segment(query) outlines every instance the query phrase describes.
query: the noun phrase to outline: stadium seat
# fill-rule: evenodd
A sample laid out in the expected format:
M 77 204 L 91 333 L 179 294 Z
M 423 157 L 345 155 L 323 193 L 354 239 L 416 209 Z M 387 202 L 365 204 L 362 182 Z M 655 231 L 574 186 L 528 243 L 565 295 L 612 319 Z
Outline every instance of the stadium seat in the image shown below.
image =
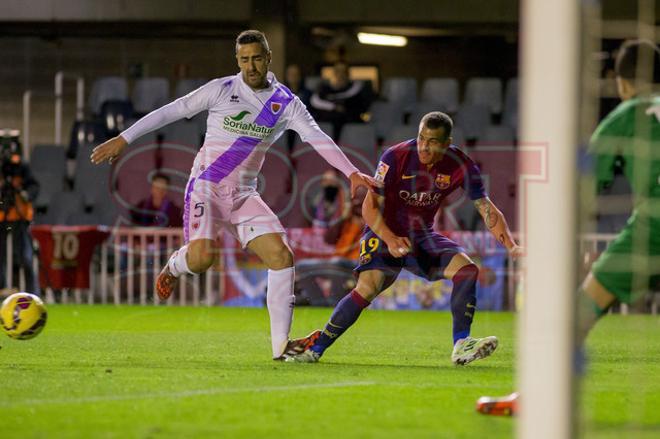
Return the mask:
M 511 127 L 504 125 L 489 125 L 484 130 L 482 135 L 477 139 L 478 143 L 489 144 L 495 146 L 513 146 L 515 142 L 515 133 Z
M 164 140 L 169 143 L 183 145 L 197 151 L 201 147 L 202 135 L 199 131 L 199 126 L 195 121 L 183 119 L 165 126 L 161 130 Z
M 139 114 L 146 114 L 168 103 L 169 101 L 169 81 L 165 78 L 153 77 L 155 78 L 145 78 L 137 80 L 134 86 L 132 96 L 132 100 L 135 112 Z
M 51 205 L 54 195 L 63 191 L 64 189 L 64 170 L 56 172 L 51 172 L 41 170 L 43 171 L 33 171 L 35 179 L 39 182 L 40 187 L 38 195 L 33 205 L 38 209 L 47 208 Z
M 475 139 L 480 137 L 483 133 L 486 127 L 490 125 L 491 121 L 491 113 L 488 107 L 481 105 L 462 104 L 454 120 L 456 126 L 460 127 L 463 131 L 466 139 Z
M 462 149 L 466 147 L 466 141 L 464 133 L 461 127 L 454 126 L 452 130 L 452 144 Z
M 97 204 L 93 206 L 93 214 L 98 220 L 98 224 L 102 225 L 111 226 L 115 224 L 119 216 L 119 210 L 117 205 L 117 201 L 110 192 L 105 192 L 100 194 L 99 198 L 97 200 Z
M 276 205 L 280 196 L 285 193 L 289 193 L 290 186 L 293 182 L 295 170 L 294 165 L 291 160 L 288 153 L 288 145 L 282 139 L 287 138 L 286 133 L 280 139 L 267 150 L 261 172 L 258 178 L 258 190 L 266 204 L 277 214 L 280 207 Z
M 502 122 L 512 128 L 516 131 L 518 127 L 519 90 L 519 83 L 518 78 L 512 78 L 507 81 L 505 92 L 503 115 Z
M 162 141 L 162 135 L 157 132 L 150 132 L 138 138 L 131 142 L 131 146 L 135 146 L 140 145 L 144 146 L 148 145 L 157 144 L 159 143 L 159 137 Z
M 319 127 L 325 134 L 334 139 L 334 128 L 331 122 L 318 122 Z
M 68 149 L 66 152 L 66 157 L 72 159 L 78 156 L 79 151 L 91 151 L 91 149 L 104 141 L 108 138 L 104 127 L 100 122 L 94 121 L 75 121 L 72 127 L 70 140 Z
M 208 79 L 204 78 L 191 78 L 187 79 L 182 79 L 177 82 L 175 89 L 175 98 L 181 97 L 195 90 L 208 82 Z
M 491 113 L 498 114 L 502 112 L 502 81 L 497 78 L 472 78 L 467 81 L 464 103 L 472 105 L 482 105 L 488 107 Z
M 64 176 L 66 168 L 66 152 L 64 147 L 56 145 L 36 145 L 32 151 L 30 157 L 29 165 L 33 173 L 53 173 Z
M 313 93 L 314 92 L 318 89 L 323 79 L 319 76 L 307 76 L 304 80 L 305 87 Z
M 110 100 L 119 100 L 124 101 L 128 99 L 128 88 L 127 81 L 122 77 L 111 76 L 113 77 L 103 77 L 94 81 L 91 88 L 88 102 L 89 110 L 96 115 L 100 114 L 101 108 L 103 103 Z
M 39 222 L 43 224 L 67 224 L 68 217 L 84 212 L 84 206 L 81 194 L 73 192 L 59 192 L 54 194 L 45 216 L 39 218 Z
M 430 112 L 435 111 L 444 111 L 438 104 L 430 102 L 419 102 L 413 107 L 408 119 L 408 125 L 418 126 L 423 116 Z
M 375 163 L 375 157 L 377 145 L 375 130 L 373 126 L 368 124 L 350 123 L 343 126 L 341 136 L 338 142 L 344 151 L 349 150 L 354 152 L 355 159 L 363 165 L 368 166 Z M 361 166 L 353 160 L 357 167 Z
M 459 84 L 457 80 L 453 78 L 427 78 L 422 85 L 421 98 L 422 102 L 435 104 L 439 110 L 450 113 L 454 113 L 458 110 L 459 104 Z
M 160 146 L 156 153 L 156 168 L 161 168 L 174 175 L 181 175 L 186 177 L 186 182 L 198 150 L 182 144 L 178 143 L 163 142 Z M 174 180 L 171 184 L 175 184 Z
M 128 123 L 131 119 L 133 115 L 133 108 L 131 102 L 127 101 L 122 101 L 113 100 L 104 102 L 101 108 L 100 117 L 105 130 L 106 135 L 109 137 L 113 137 L 117 135 L 128 127 Z
M 97 225 L 101 224 L 101 217 L 95 212 L 89 212 L 84 211 L 80 212 L 71 212 L 66 218 L 65 223 L 68 225 Z
M 109 165 L 105 164 L 98 166 L 93 164 L 85 157 L 79 157 L 76 162 L 76 171 L 74 179 L 74 191 L 80 195 L 85 206 L 93 206 L 98 205 L 98 201 L 105 192 L 109 192 L 111 169 Z
M 409 140 L 417 137 L 418 131 L 418 124 L 409 124 L 405 125 L 401 124 L 394 127 L 391 131 L 389 135 L 385 140 L 383 145 L 386 147 L 392 146 L 401 142 Z
M 403 122 L 403 110 L 399 104 L 382 101 L 375 101 L 370 107 L 369 112 L 371 116 L 370 123 L 374 126 L 377 138 L 380 139 L 386 139 L 392 129 L 392 128 Z
M 415 78 L 409 77 L 393 77 L 385 80 L 383 84 L 383 97 L 389 102 L 395 103 L 399 104 L 404 112 L 408 112 L 417 101 L 417 82 Z
M 190 121 L 195 123 L 198 131 L 202 139 L 204 138 L 206 133 L 207 127 L 208 111 L 203 111 L 192 117 Z

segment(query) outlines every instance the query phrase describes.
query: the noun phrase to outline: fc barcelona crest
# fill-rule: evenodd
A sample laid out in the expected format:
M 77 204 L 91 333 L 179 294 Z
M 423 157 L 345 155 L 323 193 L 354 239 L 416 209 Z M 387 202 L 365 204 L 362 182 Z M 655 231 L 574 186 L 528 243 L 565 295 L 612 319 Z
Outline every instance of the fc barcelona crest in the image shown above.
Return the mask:
M 435 184 L 439 189 L 443 190 L 448 189 L 451 183 L 451 177 L 450 175 L 442 174 L 438 174 L 435 180 Z
M 282 104 L 278 102 L 271 102 L 270 107 L 271 111 L 273 114 L 277 114 L 281 109 L 282 108 Z

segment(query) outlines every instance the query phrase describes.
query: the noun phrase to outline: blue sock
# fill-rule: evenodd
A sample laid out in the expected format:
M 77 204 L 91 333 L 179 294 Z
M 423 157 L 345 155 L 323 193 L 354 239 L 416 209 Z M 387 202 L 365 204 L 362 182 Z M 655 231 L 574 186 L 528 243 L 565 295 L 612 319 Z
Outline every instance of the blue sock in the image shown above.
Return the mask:
M 454 344 L 460 339 L 467 337 L 470 333 L 470 329 L 476 307 L 476 284 L 479 270 L 477 266 L 472 263 L 461 268 L 453 277 L 453 287 L 451 295 L 451 309 L 453 320 L 453 338 Z
M 319 337 L 311 349 L 319 354 L 323 354 L 324 351 L 354 323 L 356 322 L 363 309 L 369 306 L 370 302 L 365 299 L 354 289 L 342 299 L 337 304 L 330 319 Z

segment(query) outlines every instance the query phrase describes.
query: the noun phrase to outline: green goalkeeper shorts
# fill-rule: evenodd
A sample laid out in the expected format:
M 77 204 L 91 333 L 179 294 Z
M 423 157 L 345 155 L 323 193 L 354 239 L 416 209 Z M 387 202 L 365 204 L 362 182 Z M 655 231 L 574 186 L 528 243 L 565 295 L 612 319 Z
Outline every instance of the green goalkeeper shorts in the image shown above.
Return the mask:
M 632 303 L 651 291 L 660 291 L 660 245 L 658 241 L 660 231 L 652 227 L 641 227 L 634 221 L 630 221 L 626 227 L 622 230 L 593 264 L 591 270 L 595 278 L 622 303 Z M 644 229 L 651 232 L 646 234 L 648 238 L 646 248 L 634 250 L 633 231 L 641 233 Z

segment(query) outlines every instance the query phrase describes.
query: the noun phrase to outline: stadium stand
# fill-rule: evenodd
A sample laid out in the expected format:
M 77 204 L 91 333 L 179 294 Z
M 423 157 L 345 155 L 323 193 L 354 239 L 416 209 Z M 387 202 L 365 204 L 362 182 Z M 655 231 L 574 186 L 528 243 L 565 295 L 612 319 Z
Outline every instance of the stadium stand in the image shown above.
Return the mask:
M 455 125 L 461 127 L 465 135 L 466 139 L 470 140 L 479 138 L 483 133 L 486 127 L 490 125 L 491 121 L 491 113 L 489 108 L 483 105 L 477 105 L 464 103 L 461 106 L 454 119 Z
M 377 138 L 381 140 L 386 138 L 389 134 L 393 127 L 403 122 L 403 118 L 404 112 L 400 105 L 394 103 L 382 101 L 376 101 L 372 103 L 369 111 L 370 117 L 369 123 L 373 125 L 376 133 Z
M 178 81 L 175 87 L 175 91 L 174 98 L 178 98 L 183 96 L 195 90 L 210 81 L 206 78 L 190 78 L 188 79 L 182 79 Z
M 417 101 L 417 82 L 415 78 L 409 77 L 393 77 L 385 80 L 383 84 L 382 96 L 389 102 L 395 103 L 401 106 L 404 111 L 408 112 L 414 105 Z
M 92 114 L 99 115 L 103 103 L 110 100 L 119 100 L 124 101 L 128 99 L 128 85 L 126 80 L 123 77 L 111 76 L 98 78 L 92 85 L 88 102 L 88 107 Z
M 136 81 L 132 91 L 132 101 L 135 113 L 143 115 L 168 103 L 170 99 L 169 94 L 169 80 L 161 77 L 154 77 L 152 78 L 143 78 Z
M 434 104 L 439 110 L 450 113 L 454 113 L 458 110 L 459 104 L 459 82 L 454 78 L 428 78 L 423 83 L 421 93 L 421 102 Z
M 464 103 L 475 105 L 482 105 L 488 107 L 492 114 L 500 114 L 502 111 L 502 81 L 497 78 L 480 78 L 479 77 L 469 79 L 466 84 Z

